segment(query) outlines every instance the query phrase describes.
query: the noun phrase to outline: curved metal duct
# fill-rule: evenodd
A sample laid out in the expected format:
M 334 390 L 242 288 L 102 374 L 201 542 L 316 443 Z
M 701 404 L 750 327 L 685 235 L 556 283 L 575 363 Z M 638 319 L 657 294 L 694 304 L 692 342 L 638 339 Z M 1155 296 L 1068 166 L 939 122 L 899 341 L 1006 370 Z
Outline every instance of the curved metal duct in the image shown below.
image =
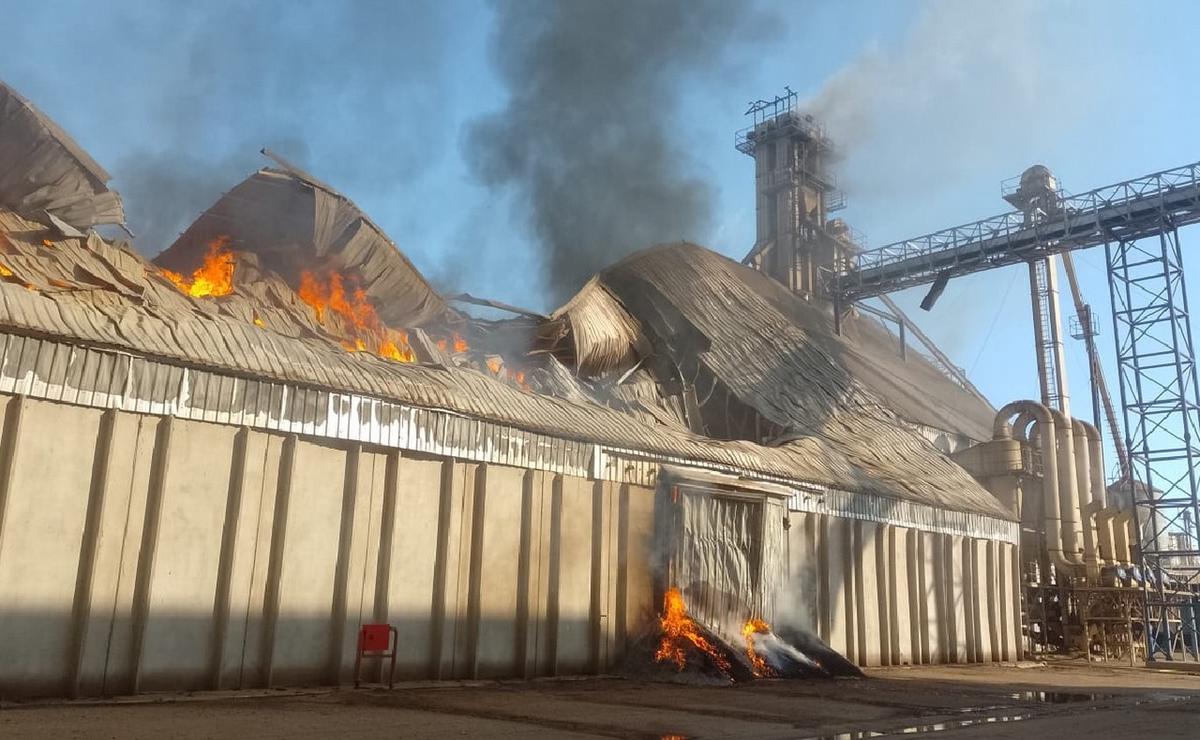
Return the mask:
M 1080 564 L 1068 558 L 1064 551 L 1060 509 L 1061 505 L 1058 442 L 1059 438 L 1054 417 L 1050 410 L 1041 404 L 1030 400 L 1011 402 L 999 410 L 995 418 L 993 429 L 993 439 L 1012 439 L 1013 429 L 1007 420 L 1017 414 L 1028 414 L 1034 421 L 1043 459 L 1043 515 L 1046 546 L 1053 565 L 1068 573 L 1077 572 Z M 1073 472 L 1073 461 L 1068 458 L 1066 464 Z

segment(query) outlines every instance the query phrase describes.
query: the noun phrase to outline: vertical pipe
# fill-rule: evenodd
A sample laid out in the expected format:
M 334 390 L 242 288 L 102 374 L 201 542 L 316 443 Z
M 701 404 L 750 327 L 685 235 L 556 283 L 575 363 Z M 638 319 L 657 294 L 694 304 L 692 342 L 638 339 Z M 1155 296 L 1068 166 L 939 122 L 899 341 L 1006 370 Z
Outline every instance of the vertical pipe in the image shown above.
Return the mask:
M 1085 422 L 1084 426 L 1086 433 L 1089 452 L 1091 487 L 1091 508 L 1095 516 L 1096 542 L 1099 559 L 1102 565 L 1116 565 L 1118 561 L 1115 553 L 1113 537 L 1113 517 L 1116 512 L 1109 508 L 1104 470 L 1103 453 L 1103 439 L 1099 426 Z
M 1043 514 L 1046 551 L 1052 563 L 1066 575 L 1074 574 L 1079 564 L 1067 557 L 1064 551 L 1060 489 L 1061 483 L 1059 447 L 1056 443 L 1062 436 L 1058 433 L 1054 415 L 1061 416 L 1060 412 L 1053 412 L 1042 405 L 1032 401 L 1025 400 L 1010 403 L 997 412 L 993 427 L 993 439 L 1012 439 L 1012 429 L 1007 420 L 1015 414 L 1029 414 L 1036 422 L 1034 430 L 1041 450 L 1043 465 Z M 1065 467 L 1074 470 L 1073 462 L 1067 458 Z M 1068 429 L 1067 440 L 1071 436 Z
M 1058 409 L 1066 416 L 1070 416 L 1069 396 L 1067 382 L 1064 343 L 1062 337 L 1062 327 L 1057 268 L 1058 258 L 1055 254 L 1046 258 L 1049 323 L 1050 336 L 1052 343 L 1054 381 L 1058 395 Z
M 1079 519 L 1080 508 L 1078 482 L 1076 476 L 1074 440 L 1071 421 L 1066 415 L 1052 408 L 1050 412 L 1055 422 L 1055 433 L 1058 439 L 1059 509 L 1064 556 L 1074 565 L 1082 565 L 1082 529 Z
M 1084 559 L 1089 579 L 1098 579 L 1100 563 L 1097 544 L 1097 533 L 1093 518 L 1095 510 L 1093 506 L 1091 453 L 1086 422 L 1078 419 L 1071 419 L 1071 424 L 1075 458 L 1075 471 L 1078 490 L 1079 505 L 1076 511 L 1081 523 L 1083 539 Z
M 1119 562 L 1133 565 L 1132 556 L 1131 542 L 1137 541 L 1130 534 L 1134 517 L 1132 511 L 1120 511 L 1112 519 L 1114 539 L 1114 555 Z

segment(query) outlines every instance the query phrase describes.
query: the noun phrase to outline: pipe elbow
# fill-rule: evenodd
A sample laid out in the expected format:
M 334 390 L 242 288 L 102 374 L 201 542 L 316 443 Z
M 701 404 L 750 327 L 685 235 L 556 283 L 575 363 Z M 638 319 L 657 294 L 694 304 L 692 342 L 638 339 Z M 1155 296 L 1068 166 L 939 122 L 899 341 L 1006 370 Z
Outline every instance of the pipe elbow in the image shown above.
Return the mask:
M 1044 423 L 1052 423 L 1048 408 L 1039 403 L 1031 400 L 1017 400 L 1007 404 L 998 411 L 995 417 L 993 427 L 993 439 L 1007 439 L 1012 437 L 1013 429 L 1009 420 L 1018 414 L 1027 413 L 1037 420 Z

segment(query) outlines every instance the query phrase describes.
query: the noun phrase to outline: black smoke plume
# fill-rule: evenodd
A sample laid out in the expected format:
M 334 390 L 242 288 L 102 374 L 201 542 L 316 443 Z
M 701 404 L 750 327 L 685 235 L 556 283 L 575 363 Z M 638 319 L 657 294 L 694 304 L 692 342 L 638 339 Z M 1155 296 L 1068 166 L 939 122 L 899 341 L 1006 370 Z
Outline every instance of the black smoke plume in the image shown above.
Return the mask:
M 139 249 L 152 255 L 169 245 L 203 210 L 248 174 L 269 163 L 257 153 L 265 145 L 346 193 L 370 193 L 382 199 L 411 180 L 451 138 L 438 118 L 443 44 L 451 14 L 432 3 L 357 2 L 353 3 L 301 3 L 271 0 L 257 3 L 214 2 L 131 11 L 125 44 L 144 43 L 155 50 L 139 84 L 149 85 L 150 109 L 124 111 L 137 147 L 111 164 L 115 187 L 123 194 Z M 164 39 L 162 27 L 173 29 Z
M 703 241 L 710 231 L 713 190 L 697 172 L 695 155 L 686 146 L 687 123 L 680 114 L 683 91 L 717 72 L 764 25 L 759 14 L 744 4 L 719 0 L 616 2 L 515 0 L 498 4 L 492 49 L 500 77 L 511 96 L 502 110 L 472 123 L 465 136 L 466 157 L 485 186 L 516 194 L 516 207 L 540 246 L 546 282 L 553 298 L 563 300 L 591 274 L 624 255 L 657 242 L 686 238 Z

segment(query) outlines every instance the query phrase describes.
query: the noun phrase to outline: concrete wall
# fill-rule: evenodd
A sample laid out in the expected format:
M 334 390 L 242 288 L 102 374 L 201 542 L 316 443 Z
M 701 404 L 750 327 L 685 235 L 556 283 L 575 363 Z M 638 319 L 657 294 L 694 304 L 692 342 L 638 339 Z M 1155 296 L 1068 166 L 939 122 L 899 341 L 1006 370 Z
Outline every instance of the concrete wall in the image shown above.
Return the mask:
M 388 622 L 399 628 L 398 678 L 459 678 L 548 675 L 604 671 L 621 659 L 626 643 L 654 619 L 654 491 L 649 488 L 334 441 L 0 395 L 0 698 L 28 695 L 95 696 L 142 691 L 350 683 L 356 628 L 363 622 Z M 786 538 L 789 584 L 777 610 L 862 665 L 1015 659 L 1018 651 L 1017 557 L 1012 545 L 810 513 L 792 512 Z M 379 677 L 380 665 L 368 664 L 364 678 Z
M 0 696 L 117 694 L 142 691 L 352 682 L 355 633 L 360 622 L 387 621 L 400 629 L 398 672 L 401 677 L 458 678 L 537 675 L 604 671 L 620 658 L 628 635 L 636 635 L 653 616 L 650 564 L 654 508 L 652 489 L 500 466 L 466 463 L 353 444 L 333 444 L 215 424 L 99 410 L 6 396 L 0 405 Z M 379 665 L 368 665 L 364 678 L 379 677 Z
M 810 630 L 859 666 L 909 665 L 922 663 L 1011 661 L 1019 659 L 1020 613 L 1016 546 L 1002 542 L 929 532 L 871 522 L 834 518 L 819 513 L 791 512 L 788 533 L 788 583 L 777 610 L 777 621 Z

